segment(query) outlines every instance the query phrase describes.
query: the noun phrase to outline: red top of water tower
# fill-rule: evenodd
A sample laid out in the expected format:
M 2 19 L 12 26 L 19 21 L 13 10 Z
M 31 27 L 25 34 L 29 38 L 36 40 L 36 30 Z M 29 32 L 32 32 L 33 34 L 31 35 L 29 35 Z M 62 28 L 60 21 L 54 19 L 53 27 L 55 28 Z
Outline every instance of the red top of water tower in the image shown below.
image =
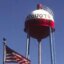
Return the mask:
M 37 9 L 42 9 L 42 4 L 37 4 Z

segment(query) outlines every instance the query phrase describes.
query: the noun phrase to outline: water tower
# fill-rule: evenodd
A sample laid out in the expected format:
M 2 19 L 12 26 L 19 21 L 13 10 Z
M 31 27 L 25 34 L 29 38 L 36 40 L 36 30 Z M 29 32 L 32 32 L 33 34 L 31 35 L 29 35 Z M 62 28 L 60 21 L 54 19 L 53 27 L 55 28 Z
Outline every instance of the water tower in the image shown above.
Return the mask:
M 38 55 L 39 53 L 38 58 L 38 64 L 41 64 L 41 40 L 49 36 L 50 36 L 50 44 L 51 58 L 51 64 L 54 64 L 54 59 L 53 52 L 53 48 L 52 44 L 53 46 L 52 39 L 52 33 L 53 33 L 55 29 L 54 24 L 53 12 L 47 7 L 42 6 L 42 4 L 37 4 L 37 9 L 33 11 L 29 14 L 28 15 L 26 18 L 25 22 L 25 26 L 24 30 L 27 34 L 27 46 L 26 57 L 29 58 L 29 54 L 30 42 L 30 37 L 32 37 L 38 40 L 38 52 L 39 50 Z

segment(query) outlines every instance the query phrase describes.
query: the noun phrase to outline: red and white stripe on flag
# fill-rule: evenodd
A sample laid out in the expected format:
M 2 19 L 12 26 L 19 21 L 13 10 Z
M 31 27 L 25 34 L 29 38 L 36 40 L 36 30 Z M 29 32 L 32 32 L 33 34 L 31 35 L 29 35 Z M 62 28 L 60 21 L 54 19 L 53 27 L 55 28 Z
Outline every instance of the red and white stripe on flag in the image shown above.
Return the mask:
M 6 49 L 4 49 L 6 53 L 5 54 L 5 62 L 9 62 L 8 63 L 12 62 L 16 62 L 20 64 L 30 64 L 30 60 L 26 58 L 22 55 L 21 55 L 10 48 L 6 45 L 5 46 Z

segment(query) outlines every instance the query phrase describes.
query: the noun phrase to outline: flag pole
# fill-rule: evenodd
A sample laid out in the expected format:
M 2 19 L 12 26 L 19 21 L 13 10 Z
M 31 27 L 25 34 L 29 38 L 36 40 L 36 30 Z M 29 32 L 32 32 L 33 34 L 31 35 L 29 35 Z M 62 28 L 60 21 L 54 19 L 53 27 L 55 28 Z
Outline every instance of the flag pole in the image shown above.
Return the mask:
M 50 41 L 50 47 L 51 59 L 51 64 L 55 64 L 54 52 L 54 49 L 52 37 L 52 31 L 51 27 L 49 27 L 50 33 L 49 37 Z
M 3 64 L 5 64 L 5 49 L 4 51 L 5 47 L 6 39 L 4 37 L 3 39 Z
M 27 40 L 26 44 L 27 42 L 26 47 L 26 58 L 30 59 L 29 58 L 30 50 L 30 37 L 28 33 L 27 36 Z

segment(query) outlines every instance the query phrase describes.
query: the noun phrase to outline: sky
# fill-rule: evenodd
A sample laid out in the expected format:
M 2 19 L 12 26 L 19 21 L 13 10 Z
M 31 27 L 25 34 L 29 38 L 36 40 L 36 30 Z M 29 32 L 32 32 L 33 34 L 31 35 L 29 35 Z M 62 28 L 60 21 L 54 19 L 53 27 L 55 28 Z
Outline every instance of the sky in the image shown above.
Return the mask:
M 56 64 L 64 64 L 64 6 L 63 8 L 64 4 L 64 0 L 0 0 L 0 64 L 3 64 L 3 38 L 4 36 L 7 40 L 7 45 L 14 50 L 24 56 L 25 56 L 26 52 L 26 40 L 27 36 L 26 38 L 27 35 L 24 31 L 24 25 L 26 17 L 30 12 L 36 9 L 36 5 L 39 3 L 43 3 L 41 4 L 44 5 L 52 9 L 53 13 L 54 13 L 55 27 L 55 32 L 54 36 L 55 42 L 55 58 Z M 50 51 L 49 42 L 49 38 L 44 38 L 46 39 L 42 39 L 42 64 L 51 64 L 50 59 Z M 38 43 L 36 39 L 32 38 L 31 37 L 30 56 L 31 64 L 38 64 Z

